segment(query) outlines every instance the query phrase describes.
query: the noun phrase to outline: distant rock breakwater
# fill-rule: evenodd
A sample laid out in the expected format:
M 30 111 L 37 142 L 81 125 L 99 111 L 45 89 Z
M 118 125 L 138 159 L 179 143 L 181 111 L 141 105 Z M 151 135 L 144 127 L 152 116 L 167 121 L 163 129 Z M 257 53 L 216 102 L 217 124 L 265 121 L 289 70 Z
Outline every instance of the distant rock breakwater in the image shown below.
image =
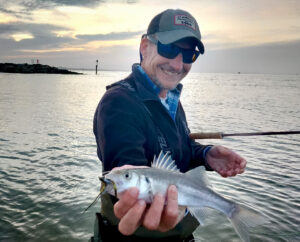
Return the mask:
M 83 74 L 81 73 L 80 73 L 69 71 L 65 69 L 61 69 L 47 65 L 35 64 L 26 64 L 28 63 L 23 64 L 5 63 L 0 63 L 0 72 L 13 73 L 38 73 L 57 74 Z

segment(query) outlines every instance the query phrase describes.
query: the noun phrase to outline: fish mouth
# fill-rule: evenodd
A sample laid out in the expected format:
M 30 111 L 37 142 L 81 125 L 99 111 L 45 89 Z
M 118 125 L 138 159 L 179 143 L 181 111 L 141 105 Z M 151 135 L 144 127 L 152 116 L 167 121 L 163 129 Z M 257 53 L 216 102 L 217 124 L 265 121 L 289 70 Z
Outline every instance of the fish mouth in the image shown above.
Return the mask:
M 105 191 L 106 193 L 106 188 L 111 185 L 112 185 L 114 190 L 115 196 L 116 198 L 117 196 L 117 188 L 116 184 L 113 180 L 103 177 L 99 177 L 99 179 L 101 182 L 100 194 L 104 193 Z

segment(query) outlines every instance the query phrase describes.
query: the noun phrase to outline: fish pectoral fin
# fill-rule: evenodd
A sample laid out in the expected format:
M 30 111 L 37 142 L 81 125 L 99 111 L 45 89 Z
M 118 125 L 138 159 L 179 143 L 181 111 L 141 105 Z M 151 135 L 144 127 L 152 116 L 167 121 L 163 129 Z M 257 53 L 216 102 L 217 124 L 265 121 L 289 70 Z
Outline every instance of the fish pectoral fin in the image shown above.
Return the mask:
M 209 217 L 209 208 L 205 207 L 188 207 L 188 209 L 192 215 L 196 218 L 201 225 L 203 225 L 208 217 Z
M 212 188 L 212 184 L 210 182 L 206 173 L 205 167 L 203 166 L 199 166 L 187 172 L 186 175 L 190 176 L 196 182 L 200 185 L 210 187 L 208 188 Z
M 149 202 L 152 203 L 154 199 L 154 195 L 152 190 L 150 186 L 150 189 L 148 189 L 148 194 Z
M 145 176 L 144 179 L 145 180 L 147 189 L 146 190 L 148 194 L 148 200 L 149 198 L 148 202 L 151 203 L 153 202 L 154 198 L 153 190 L 152 189 L 151 182 L 149 178 L 150 177 Z

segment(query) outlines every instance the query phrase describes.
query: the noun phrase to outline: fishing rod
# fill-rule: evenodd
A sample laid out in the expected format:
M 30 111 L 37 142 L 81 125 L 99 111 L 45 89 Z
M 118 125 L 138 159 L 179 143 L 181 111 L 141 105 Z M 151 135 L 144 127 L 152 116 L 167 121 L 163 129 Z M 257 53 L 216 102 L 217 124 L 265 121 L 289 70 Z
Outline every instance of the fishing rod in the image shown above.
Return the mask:
M 300 131 L 279 131 L 275 132 L 271 131 L 269 132 L 259 132 L 241 133 L 225 133 L 219 132 L 201 133 L 190 133 L 189 137 L 192 139 L 223 139 L 224 137 L 235 136 L 251 136 L 270 135 L 283 135 L 300 134 Z

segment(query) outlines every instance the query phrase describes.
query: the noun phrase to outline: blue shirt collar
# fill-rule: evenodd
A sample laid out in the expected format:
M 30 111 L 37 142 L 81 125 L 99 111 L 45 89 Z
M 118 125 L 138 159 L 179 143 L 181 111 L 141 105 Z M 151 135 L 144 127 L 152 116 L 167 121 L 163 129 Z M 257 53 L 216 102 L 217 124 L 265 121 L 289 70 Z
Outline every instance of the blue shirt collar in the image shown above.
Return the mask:
M 149 77 L 146 73 L 141 66 L 142 65 L 136 65 L 137 70 L 140 72 L 147 82 L 155 92 L 158 96 L 159 92 L 160 94 L 161 88 L 154 83 Z M 175 89 L 171 90 L 171 92 L 175 92 L 176 94 L 176 92 L 180 95 L 182 88 L 182 84 L 179 83 Z
M 172 90 L 168 91 L 167 95 L 167 99 L 166 101 L 168 105 L 169 106 L 164 106 L 174 121 L 175 120 L 177 109 L 181 92 L 182 88 L 182 84 L 178 84 L 176 88 Z M 149 85 L 154 91 L 158 96 L 159 92 L 160 94 L 161 88 L 154 83 L 149 77 L 140 65 L 137 65 L 137 69 L 142 75 Z
M 152 89 L 154 90 L 157 95 L 159 94 L 161 89 L 160 88 L 160 87 L 155 84 L 149 77 L 145 72 L 141 66 L 139 65 L 137 65 L 137 68 L 139 71 L 143 76 Z

